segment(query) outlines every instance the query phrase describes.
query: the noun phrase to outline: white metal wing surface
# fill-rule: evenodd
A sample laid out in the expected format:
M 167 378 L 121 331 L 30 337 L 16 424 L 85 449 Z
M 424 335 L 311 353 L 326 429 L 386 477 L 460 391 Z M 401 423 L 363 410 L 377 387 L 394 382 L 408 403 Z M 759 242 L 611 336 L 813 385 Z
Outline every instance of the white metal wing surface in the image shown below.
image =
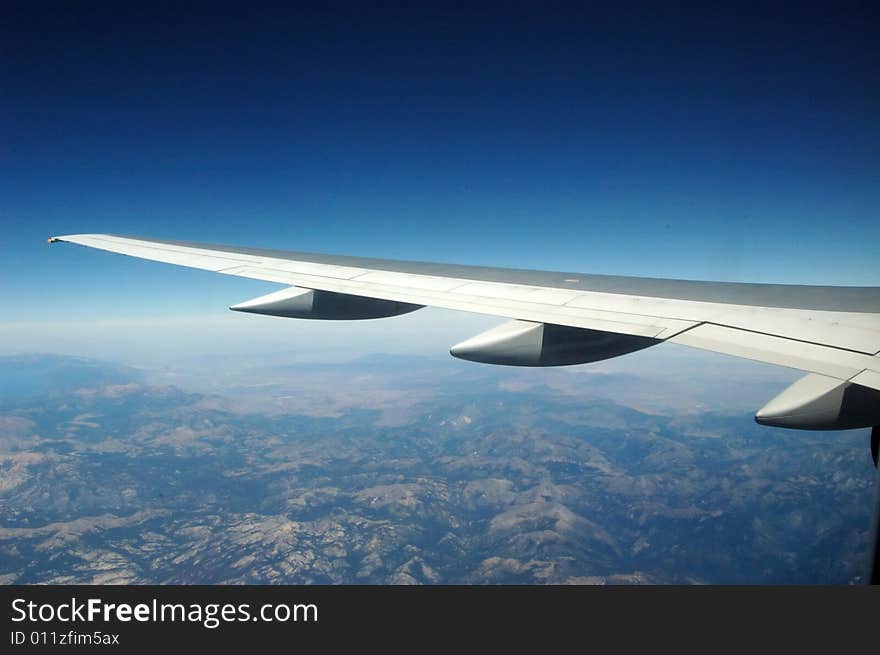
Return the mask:
M 576 364 L 613 357 L 666 341 L 794 368 L 812 373 L 762 408 L 755 417 L 761 423 L 812 429 L 864 427 L 880 423 L 880 288 L 777 285 L 672 280 L 504 269 L 373 259 L 134 238 L 100 234 L 54 236 L 49 242 L 65 241 L 126 255 L 282 284 L 284 290 L 235 305 L 231 309 L 287 317 L 329 319 L 359 319 L 391 316 L 430 306 L 495 315 L 511 321 L 451 348 L 452 355 L 481 362 L 533 366 Z

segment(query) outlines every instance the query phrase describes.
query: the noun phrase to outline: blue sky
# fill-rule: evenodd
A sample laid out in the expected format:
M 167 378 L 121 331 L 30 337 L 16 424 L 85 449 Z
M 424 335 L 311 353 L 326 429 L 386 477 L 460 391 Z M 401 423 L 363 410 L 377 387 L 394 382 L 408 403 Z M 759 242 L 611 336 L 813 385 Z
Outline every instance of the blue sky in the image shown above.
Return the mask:
M 44 242 L 52 233 L 103 232 L 397 258 L 647 276 L 797 283 L 877 285 L 876 245 L 880 239 L 880 99 L 875 17 L 867 6 L 834 4 L 819 10 L 696 6 L 668 10 L 632 4 L 613 9 L 546 4 L 461 9 L 452 4 L 377 9 L 365 3 L 289 8 L 196 6 L 176 11 L 73 3 L 48 13 L 24 5 L 3 8 L 0 125 L 0 219 L 3 229 L 0 289 L 4 349 L 52 350 L 59 342 L 48 335 L 43 349 L 35 336 L 75 321 L 85 333 L 91 321 L 153 321 L 205 315 L 224 321 L 248 320 L 224 308 L 273 286 Z

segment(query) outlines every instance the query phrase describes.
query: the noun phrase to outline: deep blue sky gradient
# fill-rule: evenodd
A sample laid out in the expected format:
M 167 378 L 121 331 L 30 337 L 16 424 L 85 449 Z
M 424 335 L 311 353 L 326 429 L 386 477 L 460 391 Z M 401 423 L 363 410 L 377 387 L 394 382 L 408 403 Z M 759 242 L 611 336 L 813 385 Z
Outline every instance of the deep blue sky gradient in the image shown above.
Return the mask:
M 61 2 L 54 8 L 3 4 L 0 121 L 0 219 L 3 231 L 0 289 L 4 321 L 190 314 L 235 302 L 273 287 L 45 242 L 52 233 L 105 232 L 384 257 L 645 276 L 825 284 L 880 284 L 875 245 L 880 241 L 880 83 L 876 11 L 867 3 L 818 8 L 716 6 L 558 5 L 373 7 L 365 3 L 290 8 L 148 5 L 138 8 Z

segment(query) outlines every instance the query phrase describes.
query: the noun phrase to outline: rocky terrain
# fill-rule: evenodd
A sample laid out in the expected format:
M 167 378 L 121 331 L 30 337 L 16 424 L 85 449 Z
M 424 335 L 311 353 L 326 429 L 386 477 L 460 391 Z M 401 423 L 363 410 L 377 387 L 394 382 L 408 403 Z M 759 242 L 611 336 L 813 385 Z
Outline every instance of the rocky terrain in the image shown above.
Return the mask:
M 521 372 L 408 358 L 370 358 L 344 365 L 265 367 L 256 385 L 229 379 L 210 392 L 186 390 L 156 374 L 75 358 L 36 356 L 0 360 L 0 580 L 4 583 L 678 583 L 856 583 L 865 575 L 874 477 L 863 431 L 820 433 L 773 430 L 755 425 L 749 413 L 675 410 L 664 414 L 638 410 L 650 405 L 636 379 L 571 374 L 524 383 Z M 634 389 L 631 406 L 618 403 L 602 391 L 612 386 Z

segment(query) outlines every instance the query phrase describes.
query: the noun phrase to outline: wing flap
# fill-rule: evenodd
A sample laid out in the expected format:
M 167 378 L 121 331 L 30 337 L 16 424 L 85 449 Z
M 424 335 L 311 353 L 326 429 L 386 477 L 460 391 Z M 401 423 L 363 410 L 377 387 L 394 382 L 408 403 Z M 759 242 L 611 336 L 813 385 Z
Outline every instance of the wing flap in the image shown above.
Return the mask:
M 840 380 L 849 380 L 868 368 L 876 365 L 876 358 L 866 355 L 836 348 L 728 327 L 708 324 L 703 324 L 673 337 L 669 341 L 693 347 L 817 373 Z
M 851 379 L 852 382 L 860 385 L 875 389 L 880 390 L 880 360 L 875 357 L 871 368 L 862 371 Z

